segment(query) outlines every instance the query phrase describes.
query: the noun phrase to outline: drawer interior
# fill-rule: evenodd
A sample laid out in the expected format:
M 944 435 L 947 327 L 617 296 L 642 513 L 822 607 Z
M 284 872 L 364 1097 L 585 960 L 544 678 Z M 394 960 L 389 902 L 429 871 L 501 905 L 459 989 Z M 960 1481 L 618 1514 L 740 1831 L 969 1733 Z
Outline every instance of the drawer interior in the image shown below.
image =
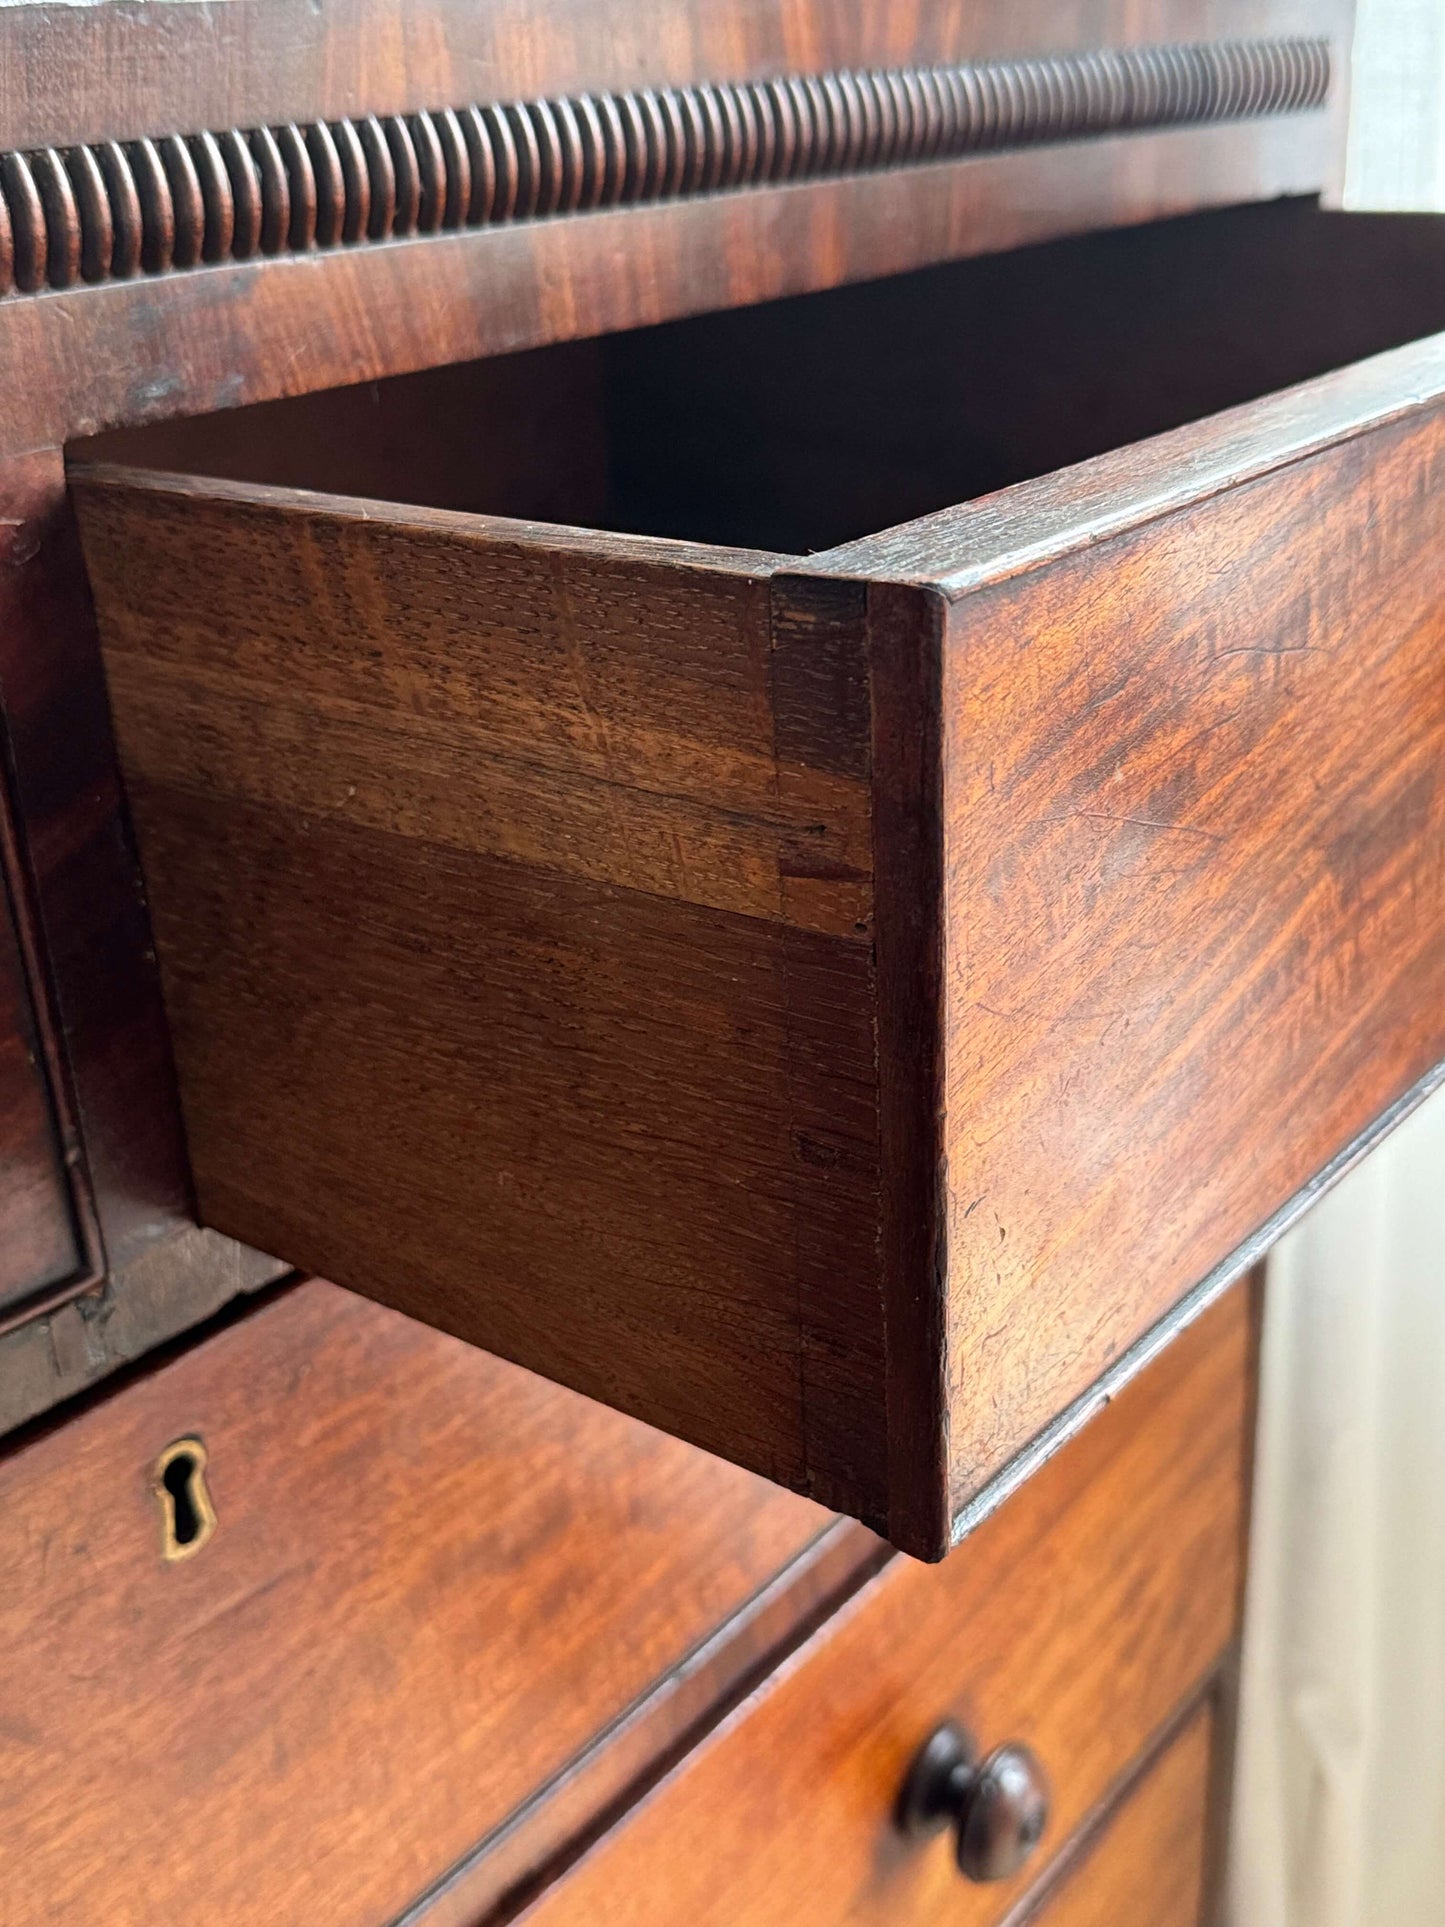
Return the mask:
M 1445 234 L 1433 218 L 1344 216 L 1295 200 L 1232 209 L 1062 241 L 871 283 L 638 331 L 92 438 L 78 454 L 203 475 L 790 554 L 813 552 L 1080 461 L 1445 327 Z

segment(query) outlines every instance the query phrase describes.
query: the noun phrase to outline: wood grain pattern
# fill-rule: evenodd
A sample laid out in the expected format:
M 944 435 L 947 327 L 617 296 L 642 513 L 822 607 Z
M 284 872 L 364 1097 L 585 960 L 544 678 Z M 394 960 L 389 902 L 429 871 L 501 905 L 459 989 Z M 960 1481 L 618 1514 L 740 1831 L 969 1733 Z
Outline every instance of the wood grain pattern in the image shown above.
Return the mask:
M 472 1850 L 530 1813 L 531 1844 L 510 1841 L 509 1877 L 558 1844 L 541 1810 L 583 1772 L 562 1837 L 682 1740 L 720 1694 L 736 1690 L 825 1602 L 813 1580 L 829 1521 L 807 1503 L 319 1282 L 295 1290 L 0 1462 L 7 1597 L 3 1615 L 3 1762 L 11 1849 L 0 1868 L 0 1914 L 38 1926 L 101 1914 L 123 1927 L 194 1917 L 213 1927 L 303 1919 L 320 1927 L 368 1927 L 394 1916 Z M 186 1435 L 203 1440 L 217 1530 L 195 1558 L 164 1564 L 151 1470 L 163 1448 Z M 620 1784 L 605 1761 L 619 1719 L 625 1760 Z M 846 1582 L 847 1561 L 833 1548 L 831 1586 Z
M 1315 35 L 1039 54 L 1032 59 L 791 73 L 747 81 L 720 74 L 699 84 L 424 108 L 412 113 L 198 133 L 170 130 L 162 139 L 0 154 L 0 296 L 289 252 L 370 243 L 822 176 L 926 164 L 971 154 L 1155 128 L 1249 120 L 1322 109 L 1330 93 L 1332 65 L 1328 36 Z
M 112 471 L 77 486 L 127 771 L 147 861 L 202 1214 L 214 1226 L 389 1298 L 401 1249 L 417 1255 L 404 1307 L 854 1512 L 911 1551 L 938 1554 L 1145 1358 L 1165 1325 L 1249 1263 L 1259 1239 L 1445 1057 L 1440 685 L 1433 493 L 1445 351 L 1437 339 L 802 563 L 773 556 Z M 473 1288 L 477 1241 L 510 1254 L 517 1290 Z M 302 1141 L 287 1118 L 321 1116 L 327 1141 Z
M 30 999 L 18 946 L 4 871 L 0 867 L 0 1318 L 20 1303 L 88 1271 L 77 1232 Z
M 797 683 L 807 635 L 771 643 L 766 588 L 769 560 L 401 510 L 396 517 L 215 485 L 147 486 L 144 536 L 130 529 L 131 490 L 100 479 L 80 492 L 111 644 L 111 696 L 131 758 L 131 801 L 145 846 L 202 1218 L 798 1486 L 883 1517 L 885 1438 L 868 1416 L 884 1376 L 875 1278 L 845 1270 L 875 1223 L 877 1172 L 869 963 L 866 789 L 842 752 L 859 705 L 846 672 Z M 204 551 L 216 593 L 195 601 L 174 588 Z M 216 1023 L 217 992 L 243 1022 Z
M 1161 1755 L 1044 1896 L 1039 1907 L 1021 1914 L 1016 1927 L 1121 1927 L 1122 1923 L 1147 1922 L 1149 1927 L 1202 1927 L 1208 1871 L 1209 1801 L 1215 1729 L 1211 1701 L 1205 1700 Z
M 1211 1671 L 1236 1622 L 1250 1340 L 1244 1292 L 1234 1291 L 938 1570 L 897 1561 L 524 1916 L 530 1927 L 652 1927 L 687 1920 L 714 1927 L 806 1919 L 811 1927 L 946 1920 L 972 1926 L 1002 1921 L 1036 1871 L 994 1887 L 969 1887 L 956 1872 L 946 1839 L 908 1843 L 892 1827 L 892 1808 L 913 1753 L 941 1717 L 958 1717 L 989 1744 L 1016 1737 L 1034 1748 L 1052 1776 L 1055 1810 L 1045 1842 L 1050 1853 L 1089 1817 L 1144 1746 Z
M 50 377 L 15 393 L 0 448 L 57 447 L 74 436 L 415 370 L 756 302 L 1083 231 L 1249 200 L 1317 192 L 1330 158 L 1330 131 L 1322 117 L 1309 115 L 1221 126 L 1185 128 L 969 158 L 949 165 L 783 184 L 775 189 L 602 210 L 589 217 L 468 230 L 439 245 L 344 249 L 219 264 L 205 273 L 51 291 L 44 302 L 0 302 L 0 361 L 49 368 Z
M 753 0 L 651 0 L 555 7 L 348 0 L 311 12 L 283 0 L 230 0 L 224 9 L 0 7 L 0 145 L 11 154 L 0 197 L 3 274 L 46 295 L 0 303 L 0 368 L 14 370 L 0 431 L 5 500 L 0 641 L 23 855 L 55 1011 L 79 1200 L 93 1199 L 109 1282 L 95 1300 L 0 1341 L 0 1426 L 89 1380 L 276 1269 L 273 1262 L 193 1225 L 143 911 L 118 806 L 113 754 L 59 480 L 60 448 L 84 434 L 627 327 L 1099 225 L 1318 187 L 1339 137 L 1340 88 L 1325 112 L 1122 135 L 849 178 L 820 179 L 425 238 L 460 211 L 447 108 L 469 102 L 561 102 L 647 92 L 707 107 L 718 80 L 770 86 L 791 74 L 891 70 L 1136 50 L 1152 43 L 1324 35 L 1342 45 L 1349 0 L 1030 0 L 1017 6 L 859 9 Z M 567 119 L 538 115 L 539 157 L 552 123 L 565 160 Z M 361 246 L 374 221 L 398 238 Z
M 1437 337 L 1318 384 L 1045 482 L 978 508 L 942 519 L 933 616 L 942 625 L 945 1103 L 952 1489 L 955 1512 L 1178 1300 L 1445 1056 L 1445 686 L 1439 677 L 1441 568 L 1435 497 L 1444 459 L 1445 344 Z M 913 570 L 930 535 L 899 534 L 899 570 Z
M 127 12 L 80 15 L 59 6 L 0 10 L 0 140 L 14 147 L 47 149 L 200 129 L 394 115 L 478 100 L 514 101 L 541 95 L 668 87 L 832 68 L 896 68 L 910 61 L 935 63 L 1268 34 L 1329 32 L 1343 40 L 1351 16 L 1340 0 L 1016 0 L 1006 8 L 943 0 L 942 5 L 840 10 L 822 0 L 798 0 L 786 7 L 746 0 L 552 0 L 542 15 L 532 6 L 429 0 L 423 22 L 396 0 L 340 0 L 322 16 L 298 14 L 288 0 L 229 0 L 225 13 L 200 19 Z

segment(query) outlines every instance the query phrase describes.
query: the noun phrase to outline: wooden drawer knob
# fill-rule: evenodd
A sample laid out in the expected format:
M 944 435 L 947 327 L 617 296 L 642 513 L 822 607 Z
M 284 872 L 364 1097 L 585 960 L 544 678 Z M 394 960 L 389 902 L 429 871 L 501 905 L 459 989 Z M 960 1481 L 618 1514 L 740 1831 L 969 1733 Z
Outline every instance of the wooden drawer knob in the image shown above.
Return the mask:
M 923 1746 L 912 1765 L 900 1799 L 899 1820 L 906 1833 L 929 1835 L 951 1822 L 955 1825 L 958 1869 L 971 1881 L 983 1882 L 1007 1879 L 1024 1867 L 1044 1833 L 1050 1811 L 1047 1779 L 1035 1755 L 1021 1743 L 1005 1743 L 980 1760 L 970 1736 L 954 1721 L 942 1722 Z

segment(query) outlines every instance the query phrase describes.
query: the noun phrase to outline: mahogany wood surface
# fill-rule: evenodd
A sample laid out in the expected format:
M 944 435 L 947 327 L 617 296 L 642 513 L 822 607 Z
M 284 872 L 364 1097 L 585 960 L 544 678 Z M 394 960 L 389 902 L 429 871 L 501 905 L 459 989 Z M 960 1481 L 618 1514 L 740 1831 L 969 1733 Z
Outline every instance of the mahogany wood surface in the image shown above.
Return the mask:
M 1438 340 L 1388 353 L 1316 382 L 801 562 L 767 554 L 115 470 L 82 473 L 76 488 L 160 949 L 202 1221 L 363 1289 L 854 1513 L 913 1552 L 939 1554 L 1201 1303 L 1444 1057 L 1437 646 L 1432 470 L 1442 366 Z M 479 1292 L 479 1250 L 508 1261 Z
M 565 342 L 1105 225 L 1269 195 L 1312 192 L 1340 143 L 1342 87 L 1323 111 L 1105 137 L 942 161 L 915 115 L 928 67 L 1324 33 L 1341 74 L 1347 0 L 1026 0 L 839 8 L 823 0 L 234 0 L 219 8 L 0 6 L 0 699 L 10 883 L 78 1270 L 97 1289 L 2 1335 L 0 1426 L 16 1423 L 304 1257 L 938 1551 L 947 1543 L 945 1351 L 964 1323 L 934 1270 L 936 1167 L 925 1154 L 947 1019 L 933 919 L 945 900 L 941 850 L 922 847 L 917 785 L 941 781 L 938 690 L 892 671 L 916 636 L 920 590 L 800 573 L 774 583 L 775 556 L 605 538 L 610 455 L 584 407 L 564 452 L 545 441 L 517 456 L 478 451 L 496 488 L 546 447 L 533 513 L 576 517 L 576 535 L 389 509 L 359 515 L 183 487 L 188 520 L 148 492 L 151 534 L 174 568 L 150 634 L 175 645 L 163 693 L 139 630 L 120 651 L 114 692 L 150 770 L 134 799 L 156 895 L 202 1215 L 282 1252 L 278 1260 L 197 1225 L 186 1147 L 60 451 L 79 436 Z M 0 1694 L 8 1833 L 0 1916 L 67 1921 L 427 1923 L 508 1918 L 617 1819 L 883 1557 L 850 1523 L 325 1285 L 286 1294 L 0 1460 L 10 1682 Z M 938 1858 L 902 1860 L 873 1803 L 935 1699 L 1052 1748 L 1066 1785 L 1056 1838 L 1077 1829 L 1193 1689 L 1234 1623 L 1243 1399 L 1251 1365 L 1242 1311 L 1209 1314 L 1157 1370 L 980 1534 L 947 1579 L 894 1565 L 754 1717 L 824 1674 L 827 1718 L 792 1716 L 822 1781 L 819 1890 L 958 1904 Z M 905 166 L 859 173 L 800 139 L 798 163 L 832 178 L 779 179 L 737 157 L 727 129 L 664 139 L 686 198 L 551 217 L 540 201 L 582 199 L 567 127 L 553 150 L 519 157 L 488 210 L 505 223 L 460 228 L 453 171 L 437 171 L 448 106 L 527 102 L 505 124 L 543 132 L 586 95 L 650 99 L 658 116 L 737 108 L 741 83 L 847 97 L 867 69 L 902 70 Z M 216 1527 L 193 1557 L 169 1559 L 161 1533 L 160 1453 L 193 1436 L 203 1444 Z M 387 143 L 373 240 L 343 233 L 337 141 Z M 746 1803 L 794 1770 L 791 1723 L 723 1821 L 724 1848 L 751 1824 Z M 40 1143 L 0 1099 L 0 1156 Z M 584 346 L 570 365 L 590 395 L 607 357 Z M 1004 1379 L 1016 1433 L 1036 1390 Z M 157 584 L 120 570 L 137 614 Z
M 102 429 L 205 411 L 751 303 L 1113 224 L 1132 224 L 1211 205 L 1318 191 L 1329 158 L 1323 117 L 1300 117 L 1092 139 L 859 176 L 801 181 L 763 190 L 630 207 L 346 250 L 218 264 L 171 277 L 137 279 L 0 301 L 0 364 L 47 368 L 50 375 L 13 395 L 0 449 L 53 445 Z
M 1052 1779 L 1054 1808 L 1043 1851 L 1051 1854 L 1091 1817 L 1143 1748 L 1209 1676 L 1235 1626 L 1241 1563 L 1250 1343 L 1246 1294 L 1235 1289 L 938 1569 L 896 1561 L 524 1916 L 530 1927 L 763 1926 L 792 1918 L 820 1927 L 834 1923 L 1001 1922 L 1037 1876 L 1037 1868 L 997 1886 L 969 1886 L 956 1871 L 947 1838 L 908 1842 L 893 1827 L 892 1810 L 912 1756 L 941 1718 L 957 1717 L 988 1747 L 1013 1738 L 1032 1746 Z M 1171 1787 L 1170 1811 L 1185 1834 L 1206 1805 L 1199 1785 L 1192 1816 Z
M 0 1319 L 17 1303 L 86 1271 L 85 1261 L 75 1225 L 33 1006 L 25 976 L 4 871 L 0 867 Z
M 290 1290 L 158 1371 L 139 1378 L 0 1461 L 6 1588 L 1 1736 L 9 1848 L 0 1867 L 0 1916 L 26 1924 L 98 1918 L 133 1927 L 193 1919 L 218 1927 L 306 1920 L 318 1927 L 378 1927 L 464 1864 L 471 1921 L 679 1745 L 806 1627 L 874 1554 L 868 1537 L 762 1482 L 326 1284 Z M 199 1439 L 217 1526 L 193 1557 L 166 1562 L 154 1468 L 165 1447 Z
M 29 1319 L 0 1336 L 0 1430 L 13 1427 L 214 1311 L 234 1295 L 278 1275 L 284 1265 L 195 1226 L 174 1091 L 173 1071 L 133 847 L 126 829 L 92 612 L 58 451 L 42 448 L 8 459 L 0 471 L 0 715 L 13 811 L 13 894 L 48 1053 L 57 1134 L 71 1179 L 73 1215 L 85 1258 L 77 1281 L 97 1286 L 48 1310 L 45 1293 Z
M 848 1254 L 867 1247 L 877 1208 L 869 967 L 866 794 L 858 775 L 788 728 L 790 700 L 807 730 L 810 686 L 787 681 L 812 639 L 770 651 L 765 558 L 400 510 L 395 519 L 258 490 L 101 484 L 80 491 L 136 818 L 144 841 L 201 1218 L 819 1495 L 883 1494 L 883 1432 L 868 1416 L 883 1386 L 882 1320 L 866 1274 L 849 1296 Z M 205 555 L 209 596 L 182 589 L 182 573 Z
M 1216 1732 L 1211 1700 L 1205 1699 L 1165 1750 L 1049 1889 L 1036 1909 L 1031 1908 L 1007 1927 L 1125 1927 L 1125 1923 L 1148 1923 L 1148 1927 L 1204 1927 L 1208 1877 L 1209 1797 Z
M 0 153 L 0 205 L 6 245 L 0 249 L 0 296 L 190 271 L 202 264 L 348 248 L 641 203 L 741 192 L 811 177 L 904 168 L 976 154 L 1156 128 L 1251 121 L 1322 112 L 1330 95 L 1334 63 L 1328 35 L 1312 35 L 1042 54 L 1031 59 L 843 69 L 513 100 L 473 100 L 420 111 L 165 135 L 162 139 Z
M 820 0 L 607 0 L 429 0 L 421 11 L 401 0 L 340 0 L 320 15 L 282 0 L 229 0 L 225 9 L 199 17 L 110 5 L 81 10 L 43 3 L 0 8 L 0 147 L 47 149 L 85 142 L 461 106 L 467 102 L 732 80 L 851 67 L 861 68 L 1323 31 L 1345 40 L 1351 16 L 1346 0 L 1014 0 L 1007 6 L 969 4 L 967 0 L 841 8 Z
M 223 9 L 0 7 L 0 150 L 6 151 L 1 282 L 25 281 L 0 300 L 0 371 L 10 372 L 0 435 L 5 507 L 0 670 L 35 933 L 54 1003 L 80 1210 L 92 1213 L 108 1282 L 96 1297 L 0 1340 L 0 1425 L 12 1423 L 277 1271 L 273 1262 L 194 1226 L 144 918 L 118 804 L 114 760 L 59 481 L 59 449 L 79 435 L 617 329 L 1192 207 L 1315 189 L 1328 175 L 1339 139 L 1346 0 L 1148 0 L 1041 0 L 1028 6 L 856 9 L 737 0 L 737 4 L 395 6 L 372 0 L 307 11 L 282 0 L 236 0 Z M 444 107 L 644 88 L 708 89 L 709 84 L 1044 55 L 1322 34 L 1332 40 L 1335 79 L 1326 110 L 1077 141 L 635 207 L 328 248 L 306 200 L 328 124 Z M 274 145 L 296 186 L 285 254 L 223 259 L 246 224 L 215 172 L 246 129 Z M 96 286 L 107 242 L 124 268 L 131 237 L 130 180 L 152 231 L 135 279 Z M 1166 95 L 1180 56 L 1158 66 Z M 1015 75 L 1010 101 L 1033 88 Z

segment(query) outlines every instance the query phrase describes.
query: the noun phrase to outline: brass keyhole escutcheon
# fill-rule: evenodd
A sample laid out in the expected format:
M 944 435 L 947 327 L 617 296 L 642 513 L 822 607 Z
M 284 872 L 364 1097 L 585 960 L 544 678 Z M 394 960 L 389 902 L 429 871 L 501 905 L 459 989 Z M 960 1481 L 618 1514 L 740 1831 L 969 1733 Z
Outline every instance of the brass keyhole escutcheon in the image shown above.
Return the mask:
M 217 1520 L 205 1477 L 207 1458 L 205 1445 L 196 1437 L 181 1438 L 166 1447 L 155 1463 L 152 1481 L 162 1512 L 162 1555 L 171 1564 L 192 1557 L 204 1547 L 216 1529 Z

